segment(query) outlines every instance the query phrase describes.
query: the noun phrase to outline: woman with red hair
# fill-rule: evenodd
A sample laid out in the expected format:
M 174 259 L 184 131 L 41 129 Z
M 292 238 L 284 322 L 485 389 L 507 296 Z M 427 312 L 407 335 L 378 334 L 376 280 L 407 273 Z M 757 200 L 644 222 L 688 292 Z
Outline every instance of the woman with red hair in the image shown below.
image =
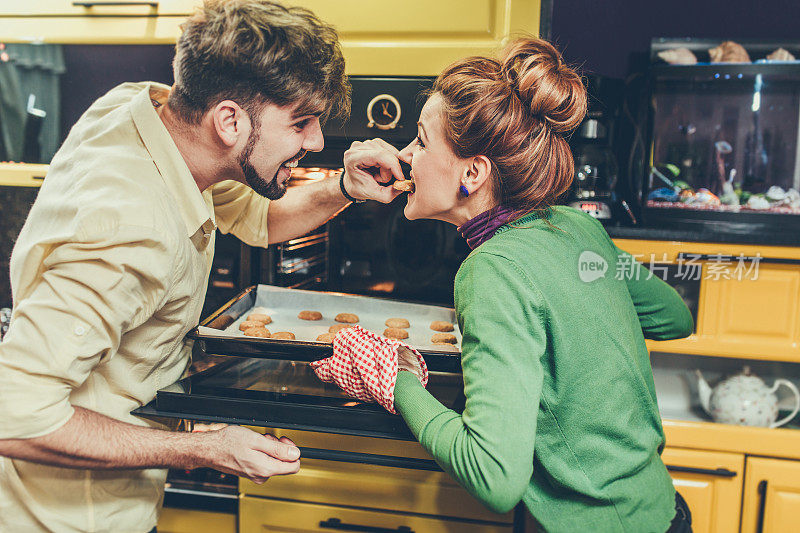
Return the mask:
M 690 513 L 675 489 L 660 455 L 665 442 L 645 338 L 664 340 L 688 336 L 693 330 L 693 319 L 678 293 L 617 248 L 597 220 L 577 210 L 555 204 L 571 185 L 574 167 L 566 136 L 580 124 L 586 112 L 586 93 L 580 77 L 566 65 L 554 47 L 543 40 L 524 38 L 512 42 L 498 58 L 472 57 L 453 63 L 438 77 L 419 118 L 417 139 L 395 155 L 410 164 L 415 191 L 409 194 L 404 214 L 410 219 L 438 219 L 457 225 L 473 251 L 462 264 L 455 279 L 455 307 L 462 338 L 462 364 L 466 405 L 462 414 L 445 408 L 419 383 L 413 357 L 401 350 L 398 373 L 394 391 L 394 407 L 435 460 L 476 498 L 497 512 L 508 512 L 521 500 L 544 531 L 632 531 L 639 532 L 690 531 Z M 589 272 L 581 269 L 588 262 L 605 267 Z

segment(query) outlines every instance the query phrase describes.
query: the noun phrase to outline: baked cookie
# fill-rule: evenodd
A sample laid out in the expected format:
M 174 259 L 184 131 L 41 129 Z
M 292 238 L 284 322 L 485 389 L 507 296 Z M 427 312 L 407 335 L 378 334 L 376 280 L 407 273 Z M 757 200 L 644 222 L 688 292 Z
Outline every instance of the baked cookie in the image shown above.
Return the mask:
M 416 189 L 412 180 L 399 180 L 392 183 L 392 187 L 397 190 L 405 192 L 412 192 Z
M 401 318 L 390 318 L 385 321 L 385 325 L 390 328 L 399 328 L 404 329 L 410 327 L 410 323 L 407 319 Z
M 383 334 L 386 337 L 401 340 L 406 339 L 410 336 L 406 330 L 399 328 L 394 328 L 390 327 L 385 330 Z
M 359 317 L 352 313 L 340 313 L 335 316 L 334 320 L 341 323 L 354 324 L 359 322 Z
M 254 327 L 252 327 L 244 331 L 245 336 L 265 338 L 270 338 L 270 332 L 266 328 L 261 325 Z
M 436 333 L 431 337 L 431 342 L 435 344 L 442 343 L 456 344 L 457 340 L 456 336 L 451 333 Z
M 330 333 L 324 333 L 320 335 L 315 339 L 319 342 L 330 343 L 332 343 L 334 337 L 335 336 Z
M 245 331 L 252 328 L 259 327 L 263 327 L 265 324 L 259 321 L 256 321 L 246 320 L 240 323 L 239 328 L 241 331 Z
M 439 350 L 449 351 L 454 352 L 460 352 L 459 348 L 453 344 L 446 342 L 433 342 L 433 345 Z
M 331 326 L 330 325 L 329 330 L 328 330 L 330 334 L 335 335 L 339 331 L 343 329 L 347 329 L 353 327 L 353 325 L 351 324 L 336 324 Z
M 252 321 L 259 322 L 265 325 L 269 324 L 273 321 L 269 315 L 261 313 L 251 313 L 246 320 L 252 322 Z
M 430 325 L 430 329 L 435 331 L 444 332 L 450 332 L 454 331 L 454 325 L 451 323 L 443 321 L 433 321 Z
M 295 336 L 293 333 L 285 331 L 280 331 L 282 332 L 277 332 L 273 334 L 272 334 L 270 338 L 274 339 L 283 340 L 295 340 Z
M 320 312 L 316 311 L 304 310 L 299 313 L 298 316 L 299 319 L 313 321 L 317 321 L 322 319 L 322 315 Z

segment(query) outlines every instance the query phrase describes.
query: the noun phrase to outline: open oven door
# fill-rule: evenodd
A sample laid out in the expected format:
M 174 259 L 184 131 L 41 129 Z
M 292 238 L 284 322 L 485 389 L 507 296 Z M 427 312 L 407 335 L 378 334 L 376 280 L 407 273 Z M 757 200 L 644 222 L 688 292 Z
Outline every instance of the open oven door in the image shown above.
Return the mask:
M 401 416 L 389 413 L 377 404 L 368 404 L 349 397 L 336 386 L 319 380 L 307 362 L 276 359 L 238 357 L 230 356 L 211 367 L 158 391 L 155 399 L 147 405 L 134 411 L 136 415 L 147 417 L 174 418 L 202 422 L 214 422 L 270 428 L 277 428 L 366 437 L 406 440 L 415 440 Z M 303 457 L 310 458 L 431 470 L 440 470 L 432 460 L 300 447 Z M 463 382 L 460 374 L 431 372 L 427 389 L 446 406 L 461 412 L 464 404 Z

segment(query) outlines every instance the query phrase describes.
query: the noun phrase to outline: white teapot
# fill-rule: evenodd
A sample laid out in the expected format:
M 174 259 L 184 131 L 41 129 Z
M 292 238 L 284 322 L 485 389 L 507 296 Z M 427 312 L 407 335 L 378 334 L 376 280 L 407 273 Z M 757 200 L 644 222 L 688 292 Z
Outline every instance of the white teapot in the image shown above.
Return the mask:
M 702 407 L 716 422 L 728 424 L 776 428 L 790 421 L 800 410 L 800 393 L 797 388 L 791 381 L 784 379 L 776 379 L 772 388 L 768 387 L 760 378 L 751 374 L 749 366 L 745 366 L 742 373 L 726 378 L 712 389 L 708 384 L 699 370 L 695 371 L 698 378 L 698 391 Z M 778 399 L 774 393 L 782 385 L 790 389 L 795 397 L 795 405 L 793 411 L 788 416 L 776 421 L 778 413 Z

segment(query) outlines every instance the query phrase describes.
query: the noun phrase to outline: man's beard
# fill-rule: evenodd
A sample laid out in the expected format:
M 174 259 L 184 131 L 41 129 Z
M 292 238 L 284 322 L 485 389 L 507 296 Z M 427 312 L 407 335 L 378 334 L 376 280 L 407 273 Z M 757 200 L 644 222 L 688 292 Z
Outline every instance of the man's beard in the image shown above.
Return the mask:
M 288 183 L 282 185 L 278 183 L 278 173 L 282 167 L 280 167 L 272 179 L 268 181 L 260 175 L 251 163 L 250 159 L 256 143 L 259 137 L 257 133 L 251 131 L 246 145 L 239 157 L 239 163 L 248 186 L 253 189 L 256 193 L 271 200 L 275 200 L 279 199 L 285 194 Z

